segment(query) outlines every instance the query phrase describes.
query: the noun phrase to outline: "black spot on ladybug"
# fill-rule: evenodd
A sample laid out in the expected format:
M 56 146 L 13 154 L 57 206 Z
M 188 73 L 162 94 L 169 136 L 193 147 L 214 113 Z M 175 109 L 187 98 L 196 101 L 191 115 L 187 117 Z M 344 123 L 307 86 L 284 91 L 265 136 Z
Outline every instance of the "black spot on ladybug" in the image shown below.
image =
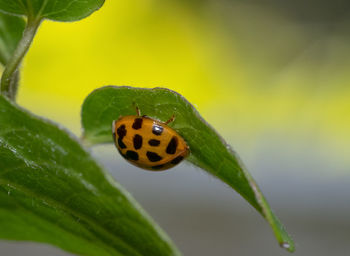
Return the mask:
M 124 136 L 126 136 L 127 132 L 125 128 L 125 125 L 124 124 L 120 126 L 117 130 L 118 137 L 121 139 L 123 139 Z
M 178 144 L 178 138 L 175 136 L 173 136 L 168 145 L 166 149 L 166 153 L 169 154 L 175 154 Z
M 139 159 L 138 153 L 134 151 L 128 150 L 126 153 L 125 157 L 128 159 L 130 159 L 136 161 Z
M 179 156 L 177 157 L 171 161 L 171 164 L 175 165 L 181 162 L 184 158 L 183 156 Z
M 151 168 L 155 170 L 158 170 L 164 167 L 166 165 L 163 164 L 161 165 L 152 166 Z
M 142 126 L 143 119 L 141 118 L 136 118 L 134 121 L 133 125 L 132 126 L 133 129 L 137 130 L 141 128 Z
M 154 146 L 159 146 L 160 142 L 161 141 L 154 139 L 152 139 L 148 141 L 149 145 Z
M 156 124 L 154 124 L 152 128 L 152 133 L 159 136 L 160 135 L 161 135 L 163 131 L 163 127 Z
M 142 146 L 142 140 L 143 142 L 142 136 L 141 136 L 137 134 L 136 134 L 133 139 L 134 148 L 136 149 L 136 150 L 141 148 Z
M 147 151 L 146 155 L 149 160 L 149 161 L 154 162 L 155 162 L 159 161 L 163 158 L 156 153 L 154 152 Z
M 123 149 L 127 147 L 126 146 L 123 142 L 121 138 L 119 136 L 118 141 L 118 143 L 119 147 Z

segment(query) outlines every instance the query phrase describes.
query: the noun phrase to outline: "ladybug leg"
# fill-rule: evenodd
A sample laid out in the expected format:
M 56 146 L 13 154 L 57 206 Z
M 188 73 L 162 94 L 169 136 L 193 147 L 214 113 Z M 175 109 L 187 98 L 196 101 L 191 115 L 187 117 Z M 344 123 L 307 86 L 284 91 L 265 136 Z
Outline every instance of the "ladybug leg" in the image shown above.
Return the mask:
M 114 136 L 115 133 L 115 126 L 116 120 L 113 120 L 112 125 L 112 132 Z
M 137 116 L 141 116 L 141 114 L 140 110 L 138 106 L 136 106 L 136 110 Z
M 132 106 L 135 107 L 136 111 L 136 115 L 139 116 L 141 116 L 141 113 L 139 108 L 135 102 L 132 102 Z
M 167 121 L 163 123 L 166 125 L 169 124 L 169 123 L 174 121 L 175 120 L 175 116 L 173 113 L 172 117 Z

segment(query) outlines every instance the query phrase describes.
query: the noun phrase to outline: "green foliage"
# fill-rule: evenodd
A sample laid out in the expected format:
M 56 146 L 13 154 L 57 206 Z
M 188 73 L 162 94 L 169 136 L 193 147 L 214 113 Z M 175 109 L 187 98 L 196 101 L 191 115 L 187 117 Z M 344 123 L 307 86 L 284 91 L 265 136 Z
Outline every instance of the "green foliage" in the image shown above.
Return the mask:
M 93 12 L 100 8 L 103 4 L 105 0 L 38 0 L 0 0 L 0 10 L 1 10 L 10 14 L 19 15 L 24 15 L 29 17 L 44 18 L 57 21 L 72 21 L 79 20 L 89 15 Z
M 1 81 L 0 114 L 0 239 L 29 240 L 49 243 L 78 254 L 87 255 L 153 255 L 180 255 L 169 239 L 147 215 L 128 193 L 107 174 L 100 167 L 72 136 L 62 129 L 46 120 L 36 117 L 22 109 L 4 97 L 15 100 L 19 77 L 19 69 L 23 58 L 27 52 L 42 20 L 47 19 L 58 21 L 74 21 L 84 18 L 101 7 L 105 0 L 0 0 L 0 63 L 5 66 Z M 191 153 L 188 160 L 217 177 L 240 193 L 271 225 L 280 244 L 290 251 L 294 251 L 294 245 L 281 223 L 273 213 L 256 184 L 236 155 L 218 134 L 203 120 L 195 109 L 181 95 L 166 89 L 138 89 L 127 87 L 105 87 L 94 92 L 85 100 L 82 111 L 82 120 L 85 140 L 92 144 L 107 142 L 112 142 L 111 123 L 121 115 L 135 114 L 135 105 L 139 106 L 143 113 L 164 121 L 175 113 L 176 119 L 170 125 L 182 135 L 190 147 Z M 26 16 L 27 24 L 23 18 L 12 15 Z
M 77 141 L 64 131 L 48 121 L 38 118 L 19 108 L 0 95 L 0 239 L 29 240 L 50 243 L 72 252 L 84 255 L 180 255 L 169 239 L 143 211 L 130 195 L 107 175 L 81 146 Z M 11 1 L 0 0 L 0 10 L 8 14 L 0 13 L 0 61 L 5 67 L 1 81 L 1 92 L 11 99 L 15 99 L 21 61 L 27 52 L 41 22 L 44 18 L 60 21 L 73 21 L 87 16 L 102 6 L 104 0 L 15 0 Z M 7 14 L 28 16 L 26 25 L 22 17 L 11 16 Z
M 34 116 L 3 97 L 0 97 L 0 239 L 31 240 L 50 243 L 72 252 L 83 255 L 153 255 L 179 255 L 168 238 L 149 218 L 129 194 L 107 174 L 102 169 L 70 134 L 48 121 Z
M 270 224 L 280 245 L 290 251 L 294 251 L 294 244 L 277 217 L 272 212 L 264 197 L 255 182 L 245 168 L 237 155 L 215 131 L 199 114 L 189 102 L 182 96 L 170 90 L 160 88 L 150 89 L 146 89 L 126 87 L 118 87 L 108 86 L 96 90 L 87 97 L 82 108 L 82 124 L 84 131 L 84 139 L 91 144 L 112 142 L 111 129 L 112 121 L 116 119 L 120 116 L 131 115 L 135 115 L 135 104 L 139 107 L 143 115 L 147 115 L 160 120 L 165 121 L 174 114 L 177 119 L 169 125 L 177 131 L 185 140 L 189 145 L 191 153 L 187 161 L 189 161 L 217 177 L 241 194 L 256 210 L 262 214 Z
M 13 54 L 22 36 L 25 26 L 25 22 L 23 18 L 19 17 L 12 16 L 0 13 L 0 64 L 5 65 Z

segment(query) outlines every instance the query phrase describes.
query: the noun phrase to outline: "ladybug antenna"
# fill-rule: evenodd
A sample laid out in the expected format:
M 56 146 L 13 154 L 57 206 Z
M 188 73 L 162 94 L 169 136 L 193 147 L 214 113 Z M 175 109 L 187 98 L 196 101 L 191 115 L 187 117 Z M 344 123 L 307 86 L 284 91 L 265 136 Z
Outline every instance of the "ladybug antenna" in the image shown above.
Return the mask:
M 175 115 L 173 114 L 171 118 L 163 124 L 165 124 L 165 125 L 169 124 L 169 123 L 174 121 L 175 119 Z

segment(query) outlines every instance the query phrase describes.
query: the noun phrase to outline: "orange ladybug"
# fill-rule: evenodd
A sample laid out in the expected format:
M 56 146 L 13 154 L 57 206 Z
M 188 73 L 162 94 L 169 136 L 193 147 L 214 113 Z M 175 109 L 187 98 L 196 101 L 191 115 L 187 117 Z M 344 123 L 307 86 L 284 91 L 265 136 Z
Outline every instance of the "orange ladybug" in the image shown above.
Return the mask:
M 114 141 L 117 148 L 121 155 L 130 163 L 144 169 L 153 170 L 166 170 L 180 163 L 189 153 L 189 147 L 183 138 L 174 130 L 167 125 L 174 120 L 176 116 L 172 116 L 168 121 L 163 122 L 144 115 L 140 116 L 140 110 L 136 107 L 137 115 L 121 116 L 118 120 L 114 120 L 112 129 Z

